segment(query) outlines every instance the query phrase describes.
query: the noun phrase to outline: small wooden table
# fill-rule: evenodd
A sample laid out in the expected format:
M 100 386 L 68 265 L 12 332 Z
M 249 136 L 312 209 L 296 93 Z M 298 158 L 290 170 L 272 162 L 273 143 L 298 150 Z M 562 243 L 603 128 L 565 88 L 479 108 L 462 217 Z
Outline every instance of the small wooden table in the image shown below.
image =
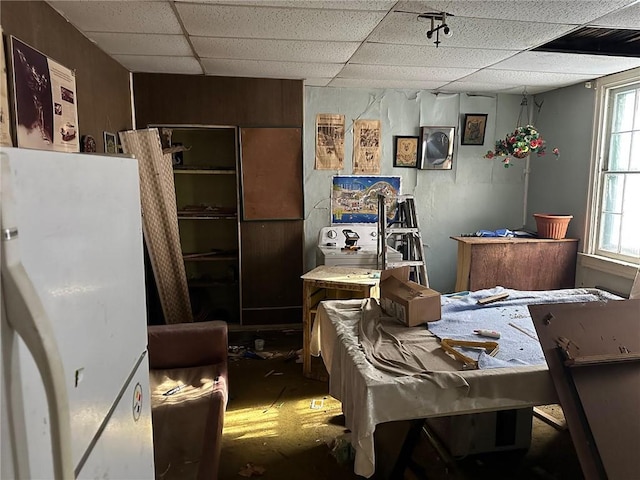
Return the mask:
M 458 242 L 457 271 L 456 291 L 478 290 L 498 286 L 521 290 L 549 290 L 567 288 L 574 288 L 578 243 L 578 239 L 503 238 L 489 237 L 450 237 Z
M 318 368 L 312 368 L 312 361 L 310 349 L 311 334 L 314 320 L 318 305 L 321 301 L 326 300 L 379 297 L 379 282 L 380 270 L 353 267 L 333 266 L 319 266 L 302 276 L 303 282 L 303 375 L 308 378 L 320 380 L 326 380 L 328 376 L 322 362 L 318 362 Z

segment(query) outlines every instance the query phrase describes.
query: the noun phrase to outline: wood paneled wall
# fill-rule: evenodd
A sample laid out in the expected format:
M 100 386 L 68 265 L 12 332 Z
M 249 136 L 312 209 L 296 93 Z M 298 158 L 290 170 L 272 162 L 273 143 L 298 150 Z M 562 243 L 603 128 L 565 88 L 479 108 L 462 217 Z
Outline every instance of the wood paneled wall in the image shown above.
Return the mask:
M 133 83 L 137 128 L 145 128 L 152 124 L 185 125 L 228 125 L 240 127 L 303 127 L 303 82 L 298 80 L 262 79 L 138 73 L 133 76 Z M 302 284 L 300 277 L 303 273 L 304 220 L 275 221 L 241 221 L 241 252 L 243 319 L 244 325 L 263 325 L 301 322 Z M 273 170 L 278 171 L 281 167 L 275 158 Z
M 298 80 L 263 79 L 162 74 L 136 73 L 133 79 L 137 128 L 144 128 L 150 124 L 177 124 L 228 125 L 244 127 L 302 127 L 303 119 L 303 82 Z
M 76 73 L 78 112 L 78 128 L 80 135 L 91 135 L 96 139 L 98 151 L 103 151 L 103 131 L 115 132 L 132 128 L 131 97 L 129 81 L 129 72 L 90 41 L 45 2 L 41 1 L 2 1 L 0 5 L 0 20 L 8 43 L 9 36 L 13 35 Z

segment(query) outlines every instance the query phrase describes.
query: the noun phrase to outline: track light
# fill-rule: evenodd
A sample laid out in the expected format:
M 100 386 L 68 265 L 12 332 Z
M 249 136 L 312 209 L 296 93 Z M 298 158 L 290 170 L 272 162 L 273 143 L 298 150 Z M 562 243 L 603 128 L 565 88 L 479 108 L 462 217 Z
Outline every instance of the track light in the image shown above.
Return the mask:
M 451 37 L 453 33 L 450 26 L 446 22 L 447 16 L 451 17 L 452 15 L 445 12 L 440 12 L 438 13 L 425 13 L 418 15 L 418 20 L 429 19 L 431 27 L 426 33 L 427 39 L 432 39 L 435 32 L 435 39 L 434 44 L 438 47 L 441 42 L 438 38 L 441 30 L 444 37 Z M 436 26 L 436 22 L 440 22 L 440 24 Z

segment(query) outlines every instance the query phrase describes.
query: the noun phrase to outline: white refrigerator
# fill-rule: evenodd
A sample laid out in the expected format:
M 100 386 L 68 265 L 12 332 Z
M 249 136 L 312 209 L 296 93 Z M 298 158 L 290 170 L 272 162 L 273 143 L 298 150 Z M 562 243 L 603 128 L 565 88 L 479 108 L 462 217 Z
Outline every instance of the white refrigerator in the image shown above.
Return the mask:
M 154 475 L 148 368 L 142 232 L 137 160 L 125 157 L 51 152 L 1 147 L 0 151 L 1 289 L 1 396 L 0 479 L 152 479 Z

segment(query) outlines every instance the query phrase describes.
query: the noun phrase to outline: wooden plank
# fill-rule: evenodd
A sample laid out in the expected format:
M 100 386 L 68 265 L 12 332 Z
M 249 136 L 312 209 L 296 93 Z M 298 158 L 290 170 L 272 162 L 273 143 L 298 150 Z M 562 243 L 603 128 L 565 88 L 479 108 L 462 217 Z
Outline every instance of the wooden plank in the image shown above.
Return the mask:
M 490 245 L 497 244 L 527 244 L 525 243 L 536 244 L 567 242 L 571 243 L 579 240 L 570 238 L 560 239 L 527 238 L 511 237 L 469 237 L 453 236 L 449 238 L 465 244 L 475 245 L 490 244 Z
M 478 290 L 499 286 L 522 290 L 543 290 L 569 288 L 575 287 L 575 277 L 578 239 L 536 239 L 465 237 L 451 237 L 458 242 L 458 261 L 456 290 Z
M 458 242 L 458 249 L 457 272 L 455 291 L 460 292 L 469 290 L 469 281 L 471 261 L 471 245 L 463 242 Z
M 499 294 L 498 294 L 482 298 L 477 301 L 477 304 L 481 305 L 485 305 L 497 302 L 505 299 L 509 297 L 509 293 L 501 293 Z
M 567 429 L 566 422 L 546 413 L 542 410 L 537 407 L 533 407 L 533 415 L 549 425 L 557 429 L 558 430 L 563 431 Z
M 243 307 L 249 308 L 272 307 L 289 307 L 301 305 L 302 291 L 303 255 L 304 229 L 303 221 L 274 221 L 270 222 L 241 222 L 241 274 Z
M 582 356 L 565 360 L 564 364 L 569 367 L 578 367 L 598 365 L 618 363 L 635 362 L 640 361 L 640 354 L 636 353 L 622 353 L 618 354 L 610 354 L 600 355 Z
M 558 338 L 569 339 L 573 345 L 578 345 L 582 356 L 614 355 L 623 350 L 633 352 L 640 352 L 640 300 L 624 300 L 605 303 L 596 302 L 568 304 L 530 305 L 529 309 L 555 385 L 584 475 L 587 480 L 604 478 L 615 479 L 636 478 L 640 467 L 640 457 L 637 453 L 637 441 L 640 436 L 640 419 L 636 413 L 640 400 L 640 370 L 634 362 L 586 366 L 581 368 L 567 369 L 558 346 Z M 550 313 L 552 320 L 548 321 Z
M 304 214 L 303 210 L 302 147 L 302 128 L 240 128 L 242 184 L 242 204 L 243 220 L 267 220 L 302 219 Z

